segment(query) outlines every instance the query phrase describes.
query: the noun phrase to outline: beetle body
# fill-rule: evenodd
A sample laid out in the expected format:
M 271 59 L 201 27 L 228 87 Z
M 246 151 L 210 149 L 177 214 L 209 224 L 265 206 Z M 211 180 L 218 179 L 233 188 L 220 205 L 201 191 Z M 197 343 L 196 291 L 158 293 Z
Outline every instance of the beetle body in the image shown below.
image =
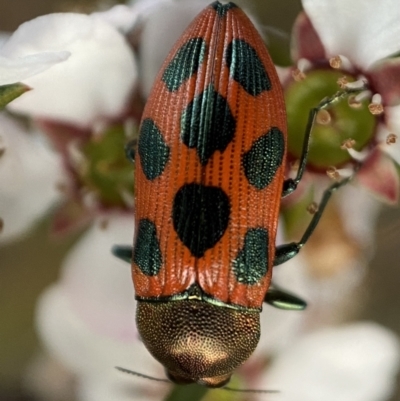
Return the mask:
M 166 367 L 168 376 L 178 383 L 196 382 L 212 386 L 221 386 L 227 382 L 233 370 L 248 358 L 255 348 L 259 337 L 259 313 L 270 283 L 275 252 L 275 240 L 286 158 L 286 117 L 282 90 L 276 71 L 260 36 L 244 12 L 231 2 L 225 5 L 215 1 L 196 18 L 183 34 L 166 59 L 156 80 L 143 113 L 136 159 L 136 193 L 135 212 L 136 228 L 132 261 L 133 280 L 138 301 L 137 323 L 143 341 L 152 354 Z

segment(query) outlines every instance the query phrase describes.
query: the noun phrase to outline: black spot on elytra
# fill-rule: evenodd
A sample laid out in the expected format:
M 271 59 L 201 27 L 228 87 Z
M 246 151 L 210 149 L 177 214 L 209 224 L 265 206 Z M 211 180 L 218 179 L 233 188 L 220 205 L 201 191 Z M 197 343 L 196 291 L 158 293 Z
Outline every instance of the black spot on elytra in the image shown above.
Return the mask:
M 204 39 L 199 37 L 188 40 L 178 51 L 165 69 L 161 79 L 166 85 L 170 92 L 178 90 L 181 85 L 191 76 L 197 71 L 201 63 L 203 62 L 206 49 L 206 43 Z
M 234 39 L 228 46 L 226 50 L 226 63 L 230 71 L 230 75 L 252 96 L 256 96 L 265 91 L 271 89 L 271 81 L 265 68 L 255 49 L 245 41 L 241 39 Z
M 173 225 L 180 239 L 195 257 L 202 257 L 207 249 L 212 248 L 220 240 L 228 226 L 230 211 L 230 202 L 228 197 L 222 188 L 192 183 L 183 185 L 179 190 L 175 196 L 173 206 Z
M 242 160 L 245 175 L 251 185 L 261 190 L 268 186 L 272 181 L 278 169 L 282 163 L 285 149 L 285 145 L 283 133 L 276 127 L 272 127 L 269 131 L 254 142 L 250 150 L 243 155 Z
M 140 160 L 141 166 L 145 175 L 148 180 L 153 180 L 162 174 L 169 159 L 170 150 L 163 137 L 160 131 L 152 119 L 148 118 L 143 121 L 141 125 L 138 146 L 138 152 L 140 156 Z
M 155 224 L 151 221 L 147 219 L 143 219 L 139 221 L 139 226 L 133 252 L 133 261 L 146 276 L 154 276 L 158 274 L 161 268 L 162 260 L 161 252 L 156 230 Z
M 205 165 L 214 152 L 218 150 L 223 152 L 234 137 L 236 126 L 236 121 L 225 98 L 215 91 L 213 85 L 209 85 L 204 92 L 197 96 L 186 108 L 182 114 L 181 119 L 181 138 L 184 144 L 191 148 L 195 148 L 202 164 Z
M 269 239 L 267 230 L 263 228 L 252 228 L 247 231 L 244 240 L 244 245 L 238 254 L 237 258 L 232 263 L 232 270 L 238 282 L 243 284 L 252 285 L 256 284 L 268 273 L 268 243 Z
M 230 2 L 227 4 L 222 4 L 218 1 L 213 2 L 210 6 L 216 10 L 217 14 L 221 17 L 225 16 L 229 9 L 237 8 L 237 5 L 231 2 Z

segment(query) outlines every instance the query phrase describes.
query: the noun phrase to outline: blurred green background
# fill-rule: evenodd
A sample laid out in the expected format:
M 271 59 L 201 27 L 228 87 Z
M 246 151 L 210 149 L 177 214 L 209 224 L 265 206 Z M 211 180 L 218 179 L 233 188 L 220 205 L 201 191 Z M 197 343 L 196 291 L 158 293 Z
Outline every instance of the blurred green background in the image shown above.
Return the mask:
M 50 240 L 48 234 L 49 222 L 45 219 L 33 229 L 26 238 L 0 248 L 0 401 L 34 400 L 24 390 L 21 379 L 28 363 L 38 352 L 40 345 L 34 329 L 34 311 L 36 299 L 46 286 L 57 279 L 59 267 L 66 252 L 78 237 L 78 235 L 61 242 Z M 399 312 L 400 294 L 398 287 L 400 283 L 399 249 L 400 225 L 400 210 L 395 208 L 384 208 L 377 227 L 376 246 L 376 254 L 372 262 L 369 277 L 365 285 L 364 290 L 367 300 L 361 317 L 376 321 L 400 334 L 400 316 Z M 256 14 L 265 26 L 276 28 L 287 34 L 286 38 L 279 35 L 271 35 L 271 51 L 275 56 L 275 60 L 281 63 L 288 60 L 289 36 L 291 26 L 295 17 L 301 8 L 300 2 L 291 0 L 268 0 L 252 1 L 236 1 L 242 5 L 246 3 Z M 0 31 L 12 31 L 21 23 L 40 15 L 52 12 L 74 10 L 90 11 L 96 9 L 96 0 L 0 0 Z M 400 401 L 399 391 L 390 401 Z

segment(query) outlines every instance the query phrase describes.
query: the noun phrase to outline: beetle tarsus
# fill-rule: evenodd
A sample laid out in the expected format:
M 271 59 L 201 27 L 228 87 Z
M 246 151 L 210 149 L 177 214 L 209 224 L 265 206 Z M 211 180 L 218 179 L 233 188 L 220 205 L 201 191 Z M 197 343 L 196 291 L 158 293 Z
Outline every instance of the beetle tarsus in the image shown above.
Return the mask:
M 125 145 L 125 154 L 127 159 L 133 163 L 135 162 L 135 149 L 137 145 L 137 140 L 135 139 L 130 141 Z
M 291 259 L 298 254 L 301 248 L 301 247 L 298 243 L 292 242 L 293 243 L 284 244 L 276 247 L 275 257 L 274 262 L 274 266 L 276 266 L 282 264 Z
M 132 254 L 133 250 L 132 246 L 126 245 L 114 245 L 111 250 L 112 254 L 118 258 L 130 264 L 131 264 L 132 258 Z

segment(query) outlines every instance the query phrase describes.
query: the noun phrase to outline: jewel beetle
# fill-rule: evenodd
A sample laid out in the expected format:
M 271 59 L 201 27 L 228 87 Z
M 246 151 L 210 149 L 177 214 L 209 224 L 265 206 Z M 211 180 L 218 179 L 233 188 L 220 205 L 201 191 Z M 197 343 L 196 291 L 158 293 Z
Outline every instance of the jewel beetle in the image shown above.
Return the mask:
M 113 250 L 115 255 L 132 263 L 132 275 L 138 303 L 136 321 L 142 341 L 153 356 L 164 365 L 168 379 L 183 384 L 196 382 L 211 387 L 222 387 L 228 382 L 233 371 L 249 357 L 257 346 L 260 334 L 260 314 L 263 302 L 285 309 L 305 309 L 305 302 L 280 288 L 271 286 L 272 268 L 294 257 L 309 238 L 319 220 L 331 194 L 349 181 L 351 177 L 335 183 L 325 191 L 318 209 L 300 241 L 275 247 L 275 242 L 281 197 L 289 194 L 295 190 L 305 170 L 311 128 L 317 112 L 348 94 L 351 90 L 340 92 L 311 110 L 296 178 L 285 180 L 287 131 L 284 97 L 277 73 L 262 39 L 245 13 L 233 3 L 222 4 L 216 1 L 203 10 L 186 30 L 170 52 L 156 79 L 143 113 L 137 148 L 127 147 L 127 155 L 136 162 L 135 187 L 135 234 L 133 247 L 116 246 Z

